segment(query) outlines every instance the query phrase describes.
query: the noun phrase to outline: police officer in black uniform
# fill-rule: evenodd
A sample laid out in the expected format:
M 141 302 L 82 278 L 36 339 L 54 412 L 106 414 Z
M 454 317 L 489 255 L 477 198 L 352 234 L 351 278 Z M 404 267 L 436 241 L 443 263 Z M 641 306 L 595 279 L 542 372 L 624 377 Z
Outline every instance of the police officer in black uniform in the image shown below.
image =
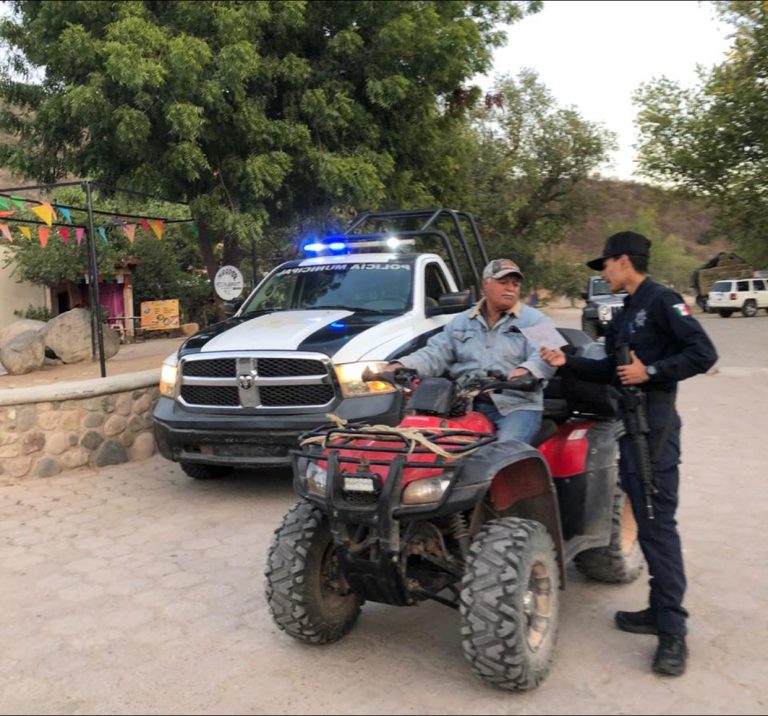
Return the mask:
M 679 294 L 647 277 L 650 243 L 642 234 L 624 230 L 607 238 L 602 256 L 586 263 L 589 267 L 600 272 L 613 291 L 627 291 L 623 309 L 614 316 L 606 335 L 606 358 L 596 360 L 564 354 L 561 350 L 542 348 L 541 355 L 552 366 L 568 365 L 578 378 L 625 387 L 635 386 L 644 392 L 649 432 L 653 492 L 649 511 L 634 444 L 628 435 L 620 440 L 620 471 L 622 486 L 629 498 L 638 527 L 638 536 L 650 573 L 649 607 L 637 612 L 617 611 L 615 618 L 618 628 L 628 632 L 658 635 L 658 645 L 653 662 L 654 672 L 675 676 L 684 673 L 688 652 L 685 640 L 687 612 L 682 605 L 686 585 L 681 546 L 675 518 L 678 498 L 681 423 L 675 407 L 676 382 L 709 370 L 718 359 L 714 346 Z M 628 346 L 631 361 L 623 366 L 616 360 L 621 345 Z

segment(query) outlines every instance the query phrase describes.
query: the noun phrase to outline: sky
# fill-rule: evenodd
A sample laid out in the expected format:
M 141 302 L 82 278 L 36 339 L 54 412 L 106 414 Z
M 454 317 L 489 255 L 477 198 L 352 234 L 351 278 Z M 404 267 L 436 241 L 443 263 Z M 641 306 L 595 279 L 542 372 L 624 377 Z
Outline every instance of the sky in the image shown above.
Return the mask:
M 689 87 L 697 85 L 696 64 L 709 68 L 724 61 L 729 45 L 730 25 L 719 19 L 710 3 L 687 0 L 546 0 L 540 13 L 526 17 L 509 28 L 507 46 L 495 50 L 493 71 L 477 82 L 484 88 L 489 88 L 493 75 L 516 74 L 524 67 L 536 70 L 540 80 L 552 93 L 561 107 L 574 106 L 585 120 L 602 124 L 616 133 L 619 146 L 611 161 L 599 169 L 601 176 L 624 180 L 647 181 L 635 173 L 635 151 L 632 146 L 638 139 L 633 123 L 637 110 L 632 103 L 632 94 L 641 83 L 663 76 Z

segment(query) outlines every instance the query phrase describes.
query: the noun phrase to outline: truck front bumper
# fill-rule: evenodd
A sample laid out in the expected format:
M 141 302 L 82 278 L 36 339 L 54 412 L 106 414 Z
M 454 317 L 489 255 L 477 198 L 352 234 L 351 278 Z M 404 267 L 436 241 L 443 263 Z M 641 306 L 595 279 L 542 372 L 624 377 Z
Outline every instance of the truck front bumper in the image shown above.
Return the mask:
M 189 411 L 172 399 L 160 396 L 153 412 L 153 428 L 158 451 L 166 458 L 172 461 L 247 467 L 291 466 L 290 450 L 298 447 L 298 436 L 329 421 L 323 413 L 288 415 L 284 414 L 256 415 L 252 414 L 224 415 Z M 334 415 L 351 422 L 396 425 L 402 416 L 402 399 L 399 392 L 382 395 L 342 400 L 332 411 Z

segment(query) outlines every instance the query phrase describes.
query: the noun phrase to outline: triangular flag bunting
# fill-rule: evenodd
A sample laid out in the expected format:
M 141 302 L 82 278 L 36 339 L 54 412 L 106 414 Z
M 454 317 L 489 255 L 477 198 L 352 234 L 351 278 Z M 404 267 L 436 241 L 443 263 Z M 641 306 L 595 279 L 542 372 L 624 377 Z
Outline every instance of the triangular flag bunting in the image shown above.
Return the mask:
M 0 197 L 0 208 L 4 210 L 6 210 L 10 208 L 8 201 L 5 197 L 1 196 Z
M 147 234 L 151 234 L 151 229 L 149 223 L 145 218 L 140 218 L 139 223 L 142 228 Z
M 69 239 L 69 229 L 65 227 L 59 227 L 58 230 L 64 244 L 68 245 Z
M 105 243 L 109 243 L 107 237 L 105 228 L 103 226 L 99 226 L 97 229 L 98 233 L 101 238 Z
M 4 238 L 5 238 L 12 243 L 13 239 L 8 225 L 4 224 L 0 224 L 0 232 Z
M 0 212 L 0 218 L 6 218 L 12 216 L 15 212 L 15 210 L 3 210 L 1 211 Z
M 55 215 L 53 208 L 50 204 L 46 203 L 36 207 L 32 207 L 31 211 L 42 220 L 50 227 L 51 226 Z
M 47 244 L 50 232 L 49 228 L 45 227 L 39 227 L 38 232 L 39 240 L 42 247 L 45 248 Z
M 75 234 L 76 242 L 78 246 L 80 245 L 84 234 L 85 229 L 82 227 L 76 227 L 75 230 Z
M 23 235 L 27 240 L 31 240 L 31 230 L 29 227 L 25 226 L 20 226 L 19 229 Z
M 136 224 L 127 224 L 123 226 L 123 229 L 129 241 L 129 242 L 133 243 L 136 228 Z
M 20 197 L 11 195 L 13 196 L 10 197 L 13 204 L 20 210 L 24 210 L 25 206 L 23 201 Z
M 55 208 L 62 216 L 66 222 L 71 225 L 72 223 L 71 214 L 69 209 L 65 207 L 55 206 Z
M 192 226 L 192 232 L 195 238 L 199 238 L 200 234 L 199 225 L 195 222 L 193 222 L 191 226 Z
M 149 223 L 152 230 L 158 239 L 162 237 L 164 230 L 164 222 L 161 220 L 150 220 Z

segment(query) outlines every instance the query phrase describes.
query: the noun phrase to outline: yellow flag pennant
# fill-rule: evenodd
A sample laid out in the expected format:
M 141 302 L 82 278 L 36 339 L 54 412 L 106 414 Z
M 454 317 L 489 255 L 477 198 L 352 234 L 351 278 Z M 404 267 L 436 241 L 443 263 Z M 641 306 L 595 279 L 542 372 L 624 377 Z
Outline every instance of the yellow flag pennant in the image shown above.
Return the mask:
M 164 222 L 161 220 L 149 220 L 149 224 L 152 230 L 158 239 L 162 237 L 164 230 Z
M 27 240 L 31 239 L 31 230 L 29 227 L 25 226 L 22 226 L 18 227 L 20 231 Z
M 42 220 L 50 227 L 52 226 L 53 220 L 56 217 L 52 205 L 48 202 L 36 207 L 32 207 L 31 211 Z

